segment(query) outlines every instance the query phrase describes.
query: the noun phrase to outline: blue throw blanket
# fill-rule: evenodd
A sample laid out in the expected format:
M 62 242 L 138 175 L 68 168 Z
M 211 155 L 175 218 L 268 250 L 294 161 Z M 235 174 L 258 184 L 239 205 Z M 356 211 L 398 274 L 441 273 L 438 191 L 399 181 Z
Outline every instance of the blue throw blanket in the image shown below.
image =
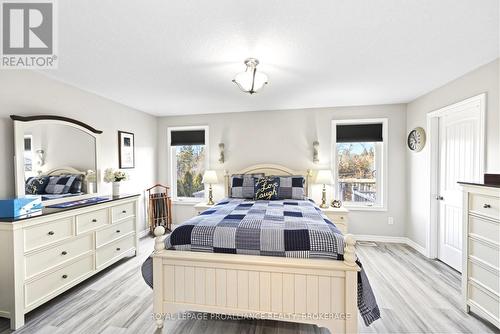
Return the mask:
M 165 248 L 171 250 L 196 251 L 301 258 L 328 258 L 336 260 L 343 260 L 344 244 L 343 236 L 337 228 L 312 201 L 304 200 L 279 200 L 267 201 L 263 200 L 255 201 L 231 198 L 221 201 L 212 208 L 187 221 L 175 229 L 165 240 Z M 358 275 L 358 307 L 365 323 L 367 326 L 380 317 L 379 309 L 365 273 L 362 268 Z M 148 257 L 142 268 L 144 280 L 152 287 L 152 260 Z M 361 263 L 357 262 L 361 268 Z

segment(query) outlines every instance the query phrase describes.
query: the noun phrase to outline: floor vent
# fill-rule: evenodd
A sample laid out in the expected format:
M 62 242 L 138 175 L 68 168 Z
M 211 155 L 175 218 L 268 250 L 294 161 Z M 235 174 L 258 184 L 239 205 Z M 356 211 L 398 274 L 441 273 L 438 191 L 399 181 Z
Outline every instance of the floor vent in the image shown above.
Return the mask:
M 376 242 L 368 241 L 357 241 L 356 244 L 357 245 L 371 247 L 377 247 L 377 243 Z

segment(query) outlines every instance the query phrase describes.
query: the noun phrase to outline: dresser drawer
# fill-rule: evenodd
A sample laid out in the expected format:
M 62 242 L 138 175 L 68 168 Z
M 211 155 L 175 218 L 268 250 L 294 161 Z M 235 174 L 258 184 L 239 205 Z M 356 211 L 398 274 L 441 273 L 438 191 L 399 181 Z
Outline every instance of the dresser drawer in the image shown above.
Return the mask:
M 113 242 L 97 250 L 97 258 L 96 262 L 98 268 L 103 265 L 112 260 L 121 256 L 128 251 L 135 248 L 135 234 L 123 238 Z
M 63 240 L 73 236 L 74 226 L 72 217 L 53 221 L 29 227 L 24 229 L 24 246 L 25 252 Z
M 472 256 L 496 268 L 500 268 L 500 253 L 499 248 L 484 242 L 470 238 L 469 239 L 469 245 L 468 243 L 469 250 L 469 256 Z
M 478 282 L 479 282 L 485 286 L 500 295 L 500 278 L 498 270 L 488 269 L 484 267 L 486 266 L 469 260 L 468 267 L 469 272 L 468 273 L 468 277 Z
M 497 243 L 500 243 L 500 223 L 490 220 L 480 218 L 473 216 L 469 216 L 469 233 L 477 235 L 484 238 L 488 239 Z
M 468 300 L 474 302 L 478 306 L 479 306 L 494 317 L 494 318 L 498 319 L 500 315 L 500 301 L 498 297 L 494 294 L 478 286 L 473 283 L 468 283 Z
M 135 216 L 135 204 L 136 203 L 132 202 L 131 203 L 127 203 L 112 207 L 112 218 L 113 222 L 115 222 L 126 218 Z
M 109 220 L 109 213 L 108 209 L 102 209 L 87 213 L 76 216 L 76 220 L 77 234 L 80 234 L 89 231 L 94 230 L 98 228 L 106 225 L 110 223 Z
M 91 233 L 83 237 L 72 239 L 64 243 L 49 249 L 28 255 L 25 259 L 25 272 L 27 278 L 35 275 L 53 267 L 75 258 L 87 252 L 93 251 L 93 239 Z
M 93 271 L 93 256 L 91 255 L 70 264 L 65 267 L 38 279 L 25 285 L 25 302 L 27 307 L 46 297 L 63 289 L 79 279 Z
M 496 197 L 479 194 L 470 194 L 470 200 L 469 204 L 471 212 L 489 217 L 500 221 L 500 198 Z
M 102 229 L 96 232 L 96 246 L 99 247 L 103 245 L 121 237 L 131 232 L 135 231 L 134 218 L 118 223 L 104 229 Z

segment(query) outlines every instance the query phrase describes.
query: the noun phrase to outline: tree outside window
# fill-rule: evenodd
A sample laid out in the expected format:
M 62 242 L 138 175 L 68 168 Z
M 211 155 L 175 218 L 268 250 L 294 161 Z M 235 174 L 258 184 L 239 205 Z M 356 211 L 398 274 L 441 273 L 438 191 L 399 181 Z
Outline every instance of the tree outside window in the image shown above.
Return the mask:
M 200 198 L 204 198 L 204 186 L 202 182 L 202 179 L 205 168 L 205 145 L 185 145 L 181 146 L 176 146 L 175 148 L 177 167 L 176 165 L 177 175 L 177 197 Z

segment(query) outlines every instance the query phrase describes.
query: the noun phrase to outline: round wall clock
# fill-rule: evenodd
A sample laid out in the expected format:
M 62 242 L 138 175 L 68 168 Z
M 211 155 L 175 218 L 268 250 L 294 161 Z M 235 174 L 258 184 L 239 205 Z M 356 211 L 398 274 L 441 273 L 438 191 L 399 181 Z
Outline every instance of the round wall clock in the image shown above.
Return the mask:
M 409 132 L 407 143 L 410 150 L 414 151 L 419 152 L 424 148 L 426 141 L 426 136 L 425 131 L 422 127 L 418 127 Z

